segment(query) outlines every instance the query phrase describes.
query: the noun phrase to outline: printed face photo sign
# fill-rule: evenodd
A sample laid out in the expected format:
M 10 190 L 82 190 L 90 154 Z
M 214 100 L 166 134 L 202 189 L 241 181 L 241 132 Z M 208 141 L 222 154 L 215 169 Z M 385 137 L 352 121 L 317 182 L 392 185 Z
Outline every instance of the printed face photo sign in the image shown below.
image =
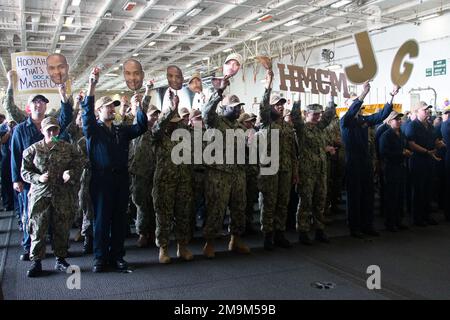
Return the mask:
M 203 89 L 202 84 L 202 80 L 197 77 L 196 77 L 192 79 L 191 80 L 189 83 L 189 88 L 192 92 L 197 93 L 201 93 Z
M 167 77 L 168 83 L 170 88 L 176 91 L 177 90 L 181 90 L 184 79 L 182 72 L 180 68 L 176 66 L 169 66 L 167 69 Z
M 69 68 L 66 59 L 63 55 L 57 54 L 49 54 L 45 52 L 28 51 L 26 52 L 19 52 L 11 54 L 12 70 L 16 71 L 17 75 L 17 80 L 14 85 L 15 91 L 19 94 L 42 93 L 58 93 L 58 85 L 65 84 L 70 93 Z
M 140 62 L 134 59 L 129 59 L 123 63 L 123 74 L 126 84 L 129 89 L 133 91 L 137 91 L 141 89 L 142 88 L 145 74 L 143 70 L 142 66 Z
M 47 61 L 47 71 L 49 75 L 51 80 L 56 84 L 65 84 L 69 77 L 69 66 L 67 60 L 65 56 L 61 54 L 52 54 L 47 57 L 46 63 Z
M 223 72 L 224 76 L 228 76 L 232 77 L 238 73 L 240 69 L 243 60 L 241 55 L 237 53 L 233 53 L 229 55 L 228 55 L 223 66 Z
M 356 84 L 361 84 L 368 80 L 372 79 L 376 76 L 377 70 L 377 64 L 374 52 L 369 35 L 366 31 L 355 34 L 354 37 L 359 53 L 361 61 L 361 67 L 357 64 L 352 65 L 345 68 L 345 72 L 349 81 Z M 403 72 L 401 71 L 402 63 L 407 56 L 411 58 L 417 58 L 419 53 L 419 44 L 414 40 L 412 39 L 405 42 L 398 50 L 394 58 L 391 69 L 391 79 L 394 84 L 403 87 L 409 79 L 413 70 L 414 65 L 409 62 L 403 62 Z

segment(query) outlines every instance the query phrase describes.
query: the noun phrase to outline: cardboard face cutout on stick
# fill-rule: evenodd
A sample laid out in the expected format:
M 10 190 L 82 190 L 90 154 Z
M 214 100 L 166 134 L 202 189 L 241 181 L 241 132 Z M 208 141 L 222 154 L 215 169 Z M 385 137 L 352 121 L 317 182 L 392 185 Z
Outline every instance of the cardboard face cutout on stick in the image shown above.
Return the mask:
M 223 66 L 223 72 L 224 76 L 228 76 L 232 77 L 238 73 L 240 69 L 243 60 L 241 55 L 237 53 L 233 53 L 229 55 L 228 55 Z
M 69 77 L 69 66 L 67 60 L 65 56 L 61 54 L 50 54 L 47 58 L 46 63 L 47 61 L 47 71 L 49 75 L 51 80 L 56 84 L 65 84 Z
M 191 78 L 188 85 L 190 90 L 195 93 L 201 93 L 203 89 L 202 84 L 201 77 L 199 73 L 194 73 L 191 77 Z
M 179 67 L 172 65 L 167 68 L 167 78 L 169 85 L 169 87 L 173 90 L 177 91 L 182 89 L 182 86 L 184 79 L 181 69 Z
M 126 84 L 129 89 L 133 91 L 137 91 L 141 89 L 142 88 L 145 74 L 143 70 L 142 66 L 140 62 L 134 59 L 129 59 L 123 63 L 123 73 Z

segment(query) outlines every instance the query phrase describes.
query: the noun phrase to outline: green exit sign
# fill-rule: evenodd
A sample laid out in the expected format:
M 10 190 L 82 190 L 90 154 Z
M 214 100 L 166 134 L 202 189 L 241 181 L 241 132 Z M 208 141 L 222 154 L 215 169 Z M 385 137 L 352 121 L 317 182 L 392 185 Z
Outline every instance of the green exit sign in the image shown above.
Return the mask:
M 427 68 L 426 71 L 426 77 L 428 77 L 432 76 L 433 70 L 432 68 Z
M 446 75 L 446 61 L 445 59 L 443 60 L 438 60 L 433 62 L 433 75 L 435 76 Z

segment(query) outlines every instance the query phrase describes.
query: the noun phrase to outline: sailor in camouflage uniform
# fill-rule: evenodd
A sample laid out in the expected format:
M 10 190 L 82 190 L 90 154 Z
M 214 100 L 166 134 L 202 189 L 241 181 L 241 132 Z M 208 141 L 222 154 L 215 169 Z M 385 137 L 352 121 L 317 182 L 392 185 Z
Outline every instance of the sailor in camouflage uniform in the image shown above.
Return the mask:
M 292 114 L 293 121 L 299 141 L 300 149 L 299 161 L 301 164 L 299 171 L 299 186 L 300 202 L 297 211 L 297 229 L 299 232 L 299 240 L 304 244 L 312 244 L 308 234 L 312 222 L 316 230 L 316 240 L 323 242 L 330 242 L 324 231 L 323 217 L 326 202 L 327 188 L 327 161 L 326 150 L 327 142 L 325 128 L 329 125 L 335 114 L 335 107 L 328 108 L 322 116 L 323 108 L 320 104 L 311 104 L 306 107 L 306 122 L 304 122 L 300 116 L 300 101 L 296 101 L 293 107 Z
M 29 221 L 27 226 L 31 239 L 30 259 L 34 262 L 26 274 L 30 277 L 40 276 L 42 272 L 41 260 L 45 257 L 47 231 L 50 223 L 52 225 L 53 239 L 53 248 L 56 258 L 55 270 L 64 271 L 70 266 L 66 261 L 70 229 L 74 213 L 74 197 L 72 183 L 79 180 L 82 164 L 76 150 L 72 145 L 57 138 L 60 128 L 57 120 L 52 117 L 46 117 L 41 124 L 41 130 L 44 135 L 44 139 L 32 145 L 23 151 L 23 156 L 21 172 L 24 181 L 31 184 L 29 195 Z
M 170 91 L 171 107 L 152 128 L 152 135 L 156 149 L 156 168 L 154 176 L 152 193 L 154 206 L 156 217 L 156 244 L 159 248 L 159 262 L 164 264 L 172 262 L 168 250 L 170 233 L 173 228 L 178 247 L 177 256 L 184 260 L 188 261 L 193 259 L 193 255 L 187 247 L 191 237 L 190 227 L 191 227 L 192 202 L 193 198 L 192 183 L 192 172 L 190 164 L 174 164 L 171 157 L 172 150 L 179 142 L 171 140 L 171 135 L 175 129 L 180 128 L 188 129 L 181 123 L 182 119 L 178 115 L 178 110 L 179 98 Z
M 207 187 L 205 191 L 206 207 L 207 217 L 203 232 L 204 237 L 206 241 L 203 251 L 204 255 L 208 258 L 215 258 L 214 240 L 219 236 L 222 226 L 224 215 L 229 205 L 231 219 L 229 228 L 231 237 L 228 247 L 228 250 L 246 254 L 250 253 L 249 247 L 243 243 L 240 236 L 245 232 L 245 225 L 246 191 L 245 168 L 245 164 L 225 164 L 225 157 L 227 144 L 225 140 L 223 144 L 223 150 L 218 150 L 224 154 L 224 164 L 219 164 L 214 163 L 208 166 L 207 172 L 206 183 Z M 229 83 L 226 75 L 223 80 L 220 88 L 215 91 L 206 105 L 203 111 L 203 117 L 207 129 L 214 129 L 220 131 L 224 139 L 226 135 L 226 130 L 235 130 L 239 128 L 237 120 L 240 114 L 242 104 L 236 96 L 228 96 L 222 103 L 224 111 L 224 115 L 218 115 L 216 109 L 219 102 L 223 99 L 222 94 Z M 235 143 L 235 151 L 238 147 Z M 237 162 L 237 158 L 235 157 L 235 163 Z
M 246 209 L 246 234 L 251 234 L 257 232 L 253 228 L 254 205 L 258 200 L 259 191 L 258 188 L 258 178 L 259 168 L 258 164 L 249 164 L 249 147 L 253 142 L 256 132 L 254 128 L 256 120 L 256 116 L 246 113 L 242 113 L 239 118 L 238 121 L 240 128 L 247 132 L 246 141 L 246 164 L 245 168 L 246 174 L 246 196 L 247 200 Z
M 139 236 L 137 243 L 137 247 L 145 247 L 154 241 L 155 231 L 155 215 L 153 205 L 153 200 L 151 191 L 153 187 L 153 178 L 155 170 L 156 158 L 151 129 L 157 120 L 160 112 L 153 104 L 149 109 L 144 97 L 143 108 L 147 110 L 148 126 L 149 130 L 141 136 L 132 141 L 131 146 L 130 172 L 132 179 L 131 187 L 132 199 L 137 208 L 136 227 L 136 231 Z
M 279 131 L 279 169 L 277 173 L 272 175 L 259 175 L 259 187 L 261 194 L 260 200 L 261 216 L 261 229 L 265 236 L 264 243 L 265 250 L 274 250 L 274 245 L 284 248 L 290 248 L 291 244 L 285 237 L 284 233 L 286 228 L 287 213 L 290 194 L 292 184 L 297 184 L 298 180 L 298 167 L 296 151 L 295 133 L 293 127 L 283 120 L 283 115 L 285 99 L 275 95 L 270 99 L 273 76 L 273 71 L 269 69 L 266 76 L 266 82 L 265 91 L 260 109 L 261 127 L 259 134 L 267 134 L 269 137 L 275 129 Z M 270 139 L 268 139 L 268 154 L 271 149 Z M 271 155 L 272 158 L 277 155 Z

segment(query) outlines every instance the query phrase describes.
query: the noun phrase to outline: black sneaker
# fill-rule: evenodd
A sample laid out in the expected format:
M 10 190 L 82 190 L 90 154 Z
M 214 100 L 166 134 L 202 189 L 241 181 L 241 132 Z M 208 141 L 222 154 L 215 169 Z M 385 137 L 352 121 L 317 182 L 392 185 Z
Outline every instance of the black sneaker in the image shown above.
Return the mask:
M 268 251 L 272 251 L 274 248 L 273 238 L 273 234 L 271 233 L 267 233 L 266 235 L 265 233 L 264 244 L 264 249 Z
M 104 261 L 102 260 L 96 260 L 95 259 L 93 269 L 91 270 L 95 273 L 105 272 L 106 265 Z
M 299 235 L 299 242 L 305 245 L 309 245 L 307 246 L 313 245 L 313 243 L 309 236 L 307 232 L 300 232 Z
M 290 242 L 285 238 L 284 232 L 280 231 L 276 231 L 275 233 L 274 240 L 274 245 L 283 248 L 291 248 L 292 246 Z
M 124 271 L 128 270 L 128 263 L 122 258 L 112 261 L 111 264 L 117 271 Z
M 315 240 L 324 243 L 330 243 L 330 241 L 328 237 L 323 230 L 321 230 L 317 229 L 315 235 Z
M 30 277 L 37 277 L 41 275 L 42 273 L 42 267 L 41 262 L 40 260 L 36 260 L 32 262 L 31 267 L 27 272 L 27 276 Z
M 54 269 L 58 271 L 65 272 L 70 265 L 64 258 L 57 257 Z

